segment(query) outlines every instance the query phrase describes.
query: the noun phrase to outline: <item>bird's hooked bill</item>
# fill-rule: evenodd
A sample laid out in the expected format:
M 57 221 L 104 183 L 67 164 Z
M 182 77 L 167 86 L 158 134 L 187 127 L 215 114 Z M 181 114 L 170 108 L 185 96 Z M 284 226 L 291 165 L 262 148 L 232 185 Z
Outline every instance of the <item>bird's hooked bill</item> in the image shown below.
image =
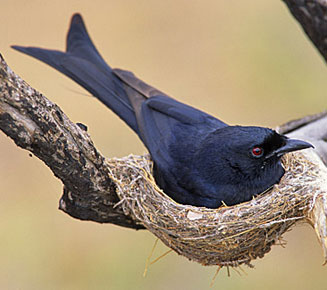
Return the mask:
M 268 158 L 274 155 L 278 157 L 281 157 L 283 154 L 291 152 L 308 148 L 313 148 L 315 147 L 311 144 L 305 141 L 296 139 L 291 139 L 287 138 L 285 141 L 287 142 L 281 147 L 275 150 L 268 156 L 265 157 Z

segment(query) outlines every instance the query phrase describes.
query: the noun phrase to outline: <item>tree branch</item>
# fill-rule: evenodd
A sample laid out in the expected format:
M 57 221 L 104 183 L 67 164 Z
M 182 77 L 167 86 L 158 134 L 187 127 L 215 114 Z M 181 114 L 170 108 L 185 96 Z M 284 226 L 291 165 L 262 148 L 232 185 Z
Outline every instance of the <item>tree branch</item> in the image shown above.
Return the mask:
M 64 191 L 59 208 L 73 217 L 83 220 L 90 220 L 101 223 L 111 223 L 129 228 L 140 229 L 144 227 L 124 214 L 119 206 L 115 207 L 119 200 L 114 182 L 109 178 L 109 172 L 105 162 L 105 158 L 96 150 L 90 137 L 83 127 L 71 122 L 58 106 L 54 104 L 41 94 L 32 88 L 12 71 L 0 54 L 0 129 L 20 147 L 29 151 L 42 160 L 64 184 Z
M 313 43 L 326 61 L 327 61 L 327 0 L 282 0 L 285 2 L 293 16 L 296 18 L 301 25 L 303 29 Z

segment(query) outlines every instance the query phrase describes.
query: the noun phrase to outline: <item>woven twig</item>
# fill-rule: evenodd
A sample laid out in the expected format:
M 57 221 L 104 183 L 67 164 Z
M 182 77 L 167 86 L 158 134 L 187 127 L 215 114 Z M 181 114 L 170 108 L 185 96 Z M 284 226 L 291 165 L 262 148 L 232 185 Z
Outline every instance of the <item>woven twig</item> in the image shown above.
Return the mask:
M 210 209 L 178 204 L 166 195 L 157 186 L 152 175 L 152 163 L 149 156 L 136 156 L 132 155 L 119 159 L 111 159 L 107 161 L 111 171 L 111 176 L 117 183 L 117 193 L 121 200 L 119 204 L 127 216 L 131 216 L 137 221 L 141 223 L 169 247 L 175 251 L 191 260 L 196 261 L 204 265 L 237 266 L 243 263 L 249 265 L 252 260 L 258 257 L 263 257 L 288 229 L 298 221 L 305 219 L 313 206 L 314 196 L 320 192 L 321 188 L 318 183 L 320 172 L 317 165 L 307 160 L 303 153 L 297 152 L 284 157 L 283 162 L 286 172 L 279 184 L 273 187 L 270 191 L 260 195 L 248 202 L 229 207 L 221 207 L 217 209 Z

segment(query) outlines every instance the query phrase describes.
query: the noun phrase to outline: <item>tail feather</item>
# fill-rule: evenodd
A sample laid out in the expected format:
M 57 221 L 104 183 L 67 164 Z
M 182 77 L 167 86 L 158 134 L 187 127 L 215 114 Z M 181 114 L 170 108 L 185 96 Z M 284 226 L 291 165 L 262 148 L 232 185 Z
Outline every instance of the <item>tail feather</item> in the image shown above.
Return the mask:
M 67 37 L 67 41 L 66 52 L 45 49 L 34 47 L 13 46 L 11 47 L 46 63 L 72 79 L 83 87 L 96 97 L 108 107 L 112 110 L 122 119 L 139 135 L 139 132 L 134 110 L 132 105 L 120 79 L 116 75 L 111 68 L 103 59 L 94 45 L 88 34 L 82 18 L 79 14 L 75 14 L 72 18 L 71 23 Z
M 86 27 L 80 14 L 76 13 L 72 17 L 67 35 L 66 42 L 66 53 L 73 55 L 76 57 L 86 60 L 92 63 L 98 67 L 110 73 L 111 72 L 111 68 L 104 60 L 94 45 L 87 31 Z

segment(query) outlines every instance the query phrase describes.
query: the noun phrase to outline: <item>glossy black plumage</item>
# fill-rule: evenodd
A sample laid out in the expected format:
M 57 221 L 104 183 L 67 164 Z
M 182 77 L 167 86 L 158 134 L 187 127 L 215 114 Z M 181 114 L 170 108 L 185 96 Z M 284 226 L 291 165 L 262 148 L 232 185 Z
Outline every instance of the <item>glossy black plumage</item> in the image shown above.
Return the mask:
M 130 72 L 109 67 L 98 52 L 87 34 L 82 18 L 79 14 L 74 14 L 68 34 L 66 52 L 30 47 L 12 46 L 17 50 L 32 56 L 48 64 L 74 80 L 96 97 L 113 111 L 137 133 L 149 151 L 154 162 L 154 175 L 157 183 L 167 194 L 180 203 L 213 208 L 219 207 L 223 202 L 228 205 L 232 205 L 249 200 L 255 195 L 262 193 L 280 180 L 284 172 L 279 159 L 284 153 L 312 146 L 304 141 L 289 139 L 268 128 L 256 127 L 229 126 L 223 122 L 201 111 L 181 103 L 153 88 L 137 78 Z

